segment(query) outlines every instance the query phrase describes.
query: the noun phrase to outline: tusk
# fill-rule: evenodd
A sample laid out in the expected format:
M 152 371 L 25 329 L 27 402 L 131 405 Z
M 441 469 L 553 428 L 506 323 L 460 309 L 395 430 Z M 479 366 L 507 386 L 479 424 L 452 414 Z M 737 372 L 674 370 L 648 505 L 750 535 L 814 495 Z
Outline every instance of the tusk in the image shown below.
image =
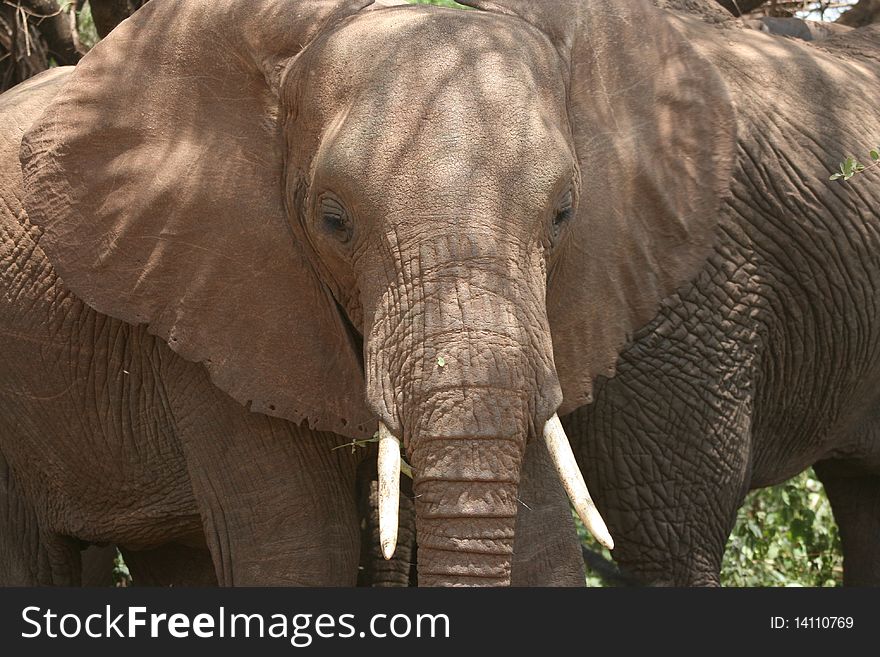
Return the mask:
M 390 560 L 395 551 L 397 542 L 399 518 L 399 496 L 400 468 L 401 457 L 400 452 L 400 442 L 387 428 L 381 421 L 379 427 L 379 444 L 378 463 L 379 523 L 380 542 L 383 555 L 386 560 Z
M 578 515 L 587 529 L 601 544 L 609 549 L 613 549 L 614 544 L 609 532 L 590 495 L 582 475 L 578 467 L 569 442 L 557 414 L 545 423 L 543 433 L 545 442 L 561 481 Z

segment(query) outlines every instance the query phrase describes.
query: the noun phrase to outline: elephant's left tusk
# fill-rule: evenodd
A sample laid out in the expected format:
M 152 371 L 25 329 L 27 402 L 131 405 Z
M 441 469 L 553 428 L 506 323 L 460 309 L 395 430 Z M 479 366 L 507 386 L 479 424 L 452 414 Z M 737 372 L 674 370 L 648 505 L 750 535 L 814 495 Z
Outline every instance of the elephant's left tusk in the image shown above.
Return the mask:
M 572 451 L 570 444 L 559 419 L 555 413 L 552 418 L 546 422 L 543 432 L 545 443 L 556 468 L 561 481 L 570 499 L 575 510 L 587 529 L 601 544 L 609 549 L 613 549 L 614 544 L 606 525 L 598 511 L 591 497 Z
M 391 559 L 395 551 L 397 542 L 399 518 L 399 496 L 400 474 L 400 442 L 387 428 L 381 421 L 379 427 L 378 474 L 379 512 L 379 524 L 380 542 L 383 555 L 386 560 Z

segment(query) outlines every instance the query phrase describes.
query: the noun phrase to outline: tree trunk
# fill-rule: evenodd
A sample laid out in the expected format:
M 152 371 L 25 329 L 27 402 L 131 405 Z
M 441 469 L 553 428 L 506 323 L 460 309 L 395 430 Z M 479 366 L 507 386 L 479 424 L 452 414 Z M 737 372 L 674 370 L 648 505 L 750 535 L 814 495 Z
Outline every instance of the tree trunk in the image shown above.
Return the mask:
M 27 12 L 28 20 L 35 24 L 46 43 L 49 55 L 60 65 L 75 65 L 84 54 L 79 48 L 75 33 L 75 26 L 70 12 L 64 11 L 56 0 L 23 0 L 19 3 Z
M 763 5 L 766 4 L 767 0 L 717 0 L 718 3 L 736 17 L 753 11 Z
M 33 23 L 21 14 L 17 8 L 4 4 L 0 4 L 0 92 L 4 91 L 48 68 L 48 56 L 45 43 Z
M 132 14 L 148 0 L 89 0 L 92 15 L 98 35 L 103 38 L 120 23 Z

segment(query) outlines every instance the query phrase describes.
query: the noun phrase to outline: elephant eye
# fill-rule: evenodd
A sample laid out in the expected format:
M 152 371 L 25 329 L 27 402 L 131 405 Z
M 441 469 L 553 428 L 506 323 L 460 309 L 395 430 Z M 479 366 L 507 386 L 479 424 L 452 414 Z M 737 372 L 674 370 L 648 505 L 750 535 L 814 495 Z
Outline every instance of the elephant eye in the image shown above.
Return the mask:
M 348 214 L 341 202 L 332 196 L 323 196 L 320 203 L 321 226 L 326 233 L 335 239 L 344 244 L 348 243 L 351 239 L 352 235 L 352 224 Z
M 570 189 L 562 199 L 554 215 L 551 229 L 552 235 L 554 239 L 558 238 L 561 232 L 563 225 L 570 221 L 573 215 L 573 194 Z

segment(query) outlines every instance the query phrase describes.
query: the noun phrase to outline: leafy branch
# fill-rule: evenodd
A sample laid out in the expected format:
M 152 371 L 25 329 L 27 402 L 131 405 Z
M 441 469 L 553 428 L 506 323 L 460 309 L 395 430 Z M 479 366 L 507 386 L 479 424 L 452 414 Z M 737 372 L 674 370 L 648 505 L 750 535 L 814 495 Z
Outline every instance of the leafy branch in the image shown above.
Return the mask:
M 870 150 L 869 157 L 873 160 L 871 164 L 865 165 L 860 162 L 853 156 L 848 156 L 839 166 L 839 171 L 831 175 L 829 180 L 834 181 L 841 179 L 847 181 L 855 175 L 871 169 L 880 166 L 880 147 Z

